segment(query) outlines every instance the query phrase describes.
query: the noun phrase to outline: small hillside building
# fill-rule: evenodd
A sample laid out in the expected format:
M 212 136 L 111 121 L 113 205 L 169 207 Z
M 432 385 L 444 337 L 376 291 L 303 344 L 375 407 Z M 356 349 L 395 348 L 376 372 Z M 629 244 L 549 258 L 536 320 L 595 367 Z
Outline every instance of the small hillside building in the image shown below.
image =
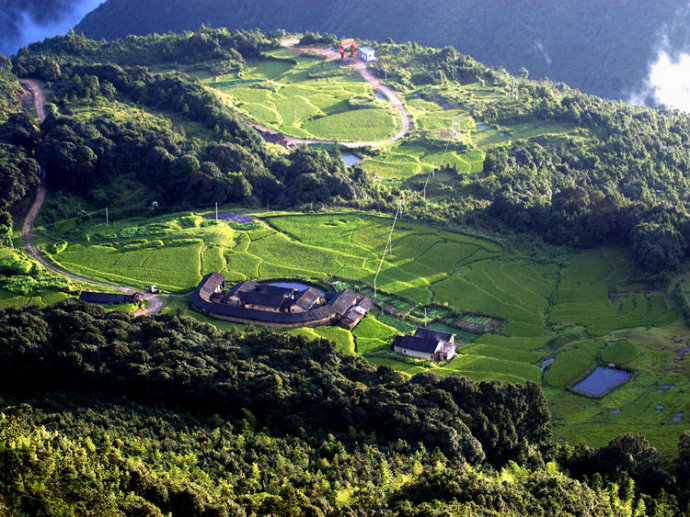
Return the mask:
M 375 52 L 372 48 L 365 46 L 363 46 L 359 48 L 360 57 L 363 61 L 368 62 L 376 61 Z
M 456 354 L 455 334 L 440 332 L 424 328 L 418 328 L 413 336 L 396 336 L 393 342 L 392 348 L 397 353 L 412 357 L 426 359 L 435 362 L 451 360 Z

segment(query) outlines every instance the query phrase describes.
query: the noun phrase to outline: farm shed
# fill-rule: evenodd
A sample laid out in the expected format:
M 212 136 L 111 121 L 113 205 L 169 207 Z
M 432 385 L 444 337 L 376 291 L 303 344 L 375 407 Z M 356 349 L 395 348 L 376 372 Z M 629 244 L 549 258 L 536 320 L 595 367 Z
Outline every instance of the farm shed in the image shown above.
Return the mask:
M 393 342 L 392 347 L 395 352 L 400 354 L 417 358 L 427 359 L 434 362 L 451 360 L 456 354 L 455 335 L 453 334 L 434 331 L 424 328 L 418 328 L 413 336 L 408 335 L 402 336 L 396 336 Z
M 104 293 L 83 291 L 80 295 L 80 300 L 89 303 L 101 305 L 116 304 L 125 304 L 129 303 L 138 304 L 143 301 L 143 295 L 140 293 L 126 294 Z
M 372 48 L 366 46 L 362 46 L 359 50 L 360 54 L 360 57 L 363 61 L 367 62 L 376 61 L 375 52 Z

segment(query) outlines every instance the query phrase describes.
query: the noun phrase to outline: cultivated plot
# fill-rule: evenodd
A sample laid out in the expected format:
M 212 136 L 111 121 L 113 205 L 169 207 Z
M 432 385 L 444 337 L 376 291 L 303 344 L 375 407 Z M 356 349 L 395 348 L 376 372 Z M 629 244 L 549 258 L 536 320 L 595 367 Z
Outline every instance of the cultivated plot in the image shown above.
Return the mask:
M 204 81 L 208 86 L 221 92 L 237 107 L 257 123 L 296 138 L 342 141 L 373 142 L 383 140 L 394 135 L 400 128 L 399 118 L 386 100 L 377 98 L 371 87 L 352 66 L 344 66 L 335 61 L 326 61 L 318 57 L 294 54 L 286 55 L 284 51 L 278 51 L 265 60 L 249 61 L 247 72 L 211 78 Z

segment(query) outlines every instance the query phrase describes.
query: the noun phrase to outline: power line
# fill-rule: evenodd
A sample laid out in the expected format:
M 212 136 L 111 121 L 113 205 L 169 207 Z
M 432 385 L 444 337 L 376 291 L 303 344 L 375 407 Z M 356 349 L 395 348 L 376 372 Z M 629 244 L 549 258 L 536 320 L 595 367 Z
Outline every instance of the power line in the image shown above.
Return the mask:
M 376 274 L 374 278 L 374 298 L 376 298 L 377 288 L 377 280 L 383 264 L 386 255 L 386 251 L 390 248 L 390 252 L 392 255 L 392 237 L 398 217 L 402 215 L 402 197 L 398 202 L 398 207 L 397 207 L 393 223 L 389 234 L 387 243 L 381 258 Z

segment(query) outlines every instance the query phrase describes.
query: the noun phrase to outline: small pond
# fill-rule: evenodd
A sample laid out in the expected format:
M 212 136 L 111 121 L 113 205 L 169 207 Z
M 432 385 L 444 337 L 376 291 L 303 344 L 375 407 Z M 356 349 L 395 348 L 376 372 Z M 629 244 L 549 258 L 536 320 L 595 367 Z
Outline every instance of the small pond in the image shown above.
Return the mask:
M 361 162 L 362 162 L 362 158 L 361 158 L 356 155 L 352 153 L 342 153 L 342 157 L 343 161 L 347 167 L 349 167 L 357 164 Z
M 476 128 L 481 131 L 490 130 L 488 129 L 493 129 L 492 127 L 486 124 L 481 124 L 481 123 L 476 125 Z
M 384 100 L 388 98 L 382 93 L 378 91 L 376 91 L 375 94 L 376 98 Z
M 683 412 L 679 412 L 675 414 L 673 418 L 673 422 L 676 423 L 681 422 L 683 417 Z
M 304 291 L 311 287 L 312 287 L 318 291 L 321 297 L 325 297 L 325 292 L 322 290 L 312 285 L 303 282 L 295 281 L 277 281 L 273 282 L 266 282 L 272 286 L 298 290 L 299 291 Z
M 540 367 L 540 368 L 543 372 L 545 370 L 547 366 L 555 360 L 554 358 L 548 357 L 549 358 L 545 358 Z
M 626 382 L 631 377 L 631 373 L 623 370 L 605 367 L 598 367 L 584 379 L 570 389 L 573 391 L 591 397 L 600 397 L 606 394 L 618 386 Z

